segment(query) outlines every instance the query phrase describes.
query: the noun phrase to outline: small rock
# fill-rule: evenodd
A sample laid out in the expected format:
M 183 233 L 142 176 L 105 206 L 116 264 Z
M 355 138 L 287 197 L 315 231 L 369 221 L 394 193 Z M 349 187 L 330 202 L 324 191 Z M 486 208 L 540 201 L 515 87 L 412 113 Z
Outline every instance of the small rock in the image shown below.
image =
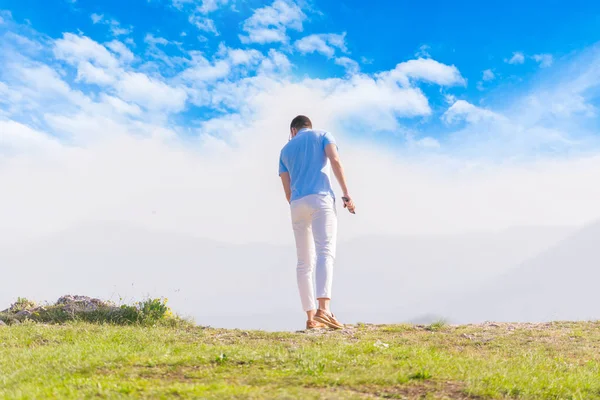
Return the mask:
M 7 324 L 2 320 L 0 320 L 0 326 L 7 326 Z
M 376 340 L 378 341 L 374 344 L 375 347 L 382 348 L 388 348 L 389 346 L 389 344 L 379 341 L 381 340 Z
M 99 308 L 103 308 L 114 307 L 112 303 L 107 302 L 103 302 L 102 300 L 95 298 L 91 298 L 87 296 L 73 295 L 66 295 L 59 298 L 56 304 L 64 306 L 64 310 L 71 313 L 82 312 L 94 311 Z
M 26 318 L 32 315 L 31 311 L 27 310 L 23 310 L 16 313 L 15 316 L 19 318 Z

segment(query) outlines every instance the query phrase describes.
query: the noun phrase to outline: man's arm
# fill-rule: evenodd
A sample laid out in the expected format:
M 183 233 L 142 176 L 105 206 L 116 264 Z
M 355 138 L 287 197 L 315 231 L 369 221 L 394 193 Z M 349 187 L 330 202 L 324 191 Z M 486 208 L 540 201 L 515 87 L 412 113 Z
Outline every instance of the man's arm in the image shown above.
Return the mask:
M 291 199 L 291 183 L 290 176 L 289 172 L 282 172 L 280 175 L 284 189 L 284 190 L 288 203 L 290 203 Z
M 351 212 L 355 211 L 355 206 L 348 189 L 343 167 L 338 153 L 336 144 L 330 143 L 325 146 L 326 155 L 329 160 L 334 174 L 343 192 L 343 196 L 349 199 L 349 201 L 343 205 L 348 207 Z

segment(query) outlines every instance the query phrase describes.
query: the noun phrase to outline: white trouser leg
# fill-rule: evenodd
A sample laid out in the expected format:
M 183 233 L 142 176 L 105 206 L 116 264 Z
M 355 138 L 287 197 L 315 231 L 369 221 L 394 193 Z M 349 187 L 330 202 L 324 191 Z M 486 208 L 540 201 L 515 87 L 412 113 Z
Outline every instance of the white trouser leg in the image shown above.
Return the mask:
M 302 304 L 304 311 L 315 310 L 314 281 L 314 268 L 315 264 L 314 241 L 312 230 L 312 211 L 308 204 L 301 199 L 293 202 L 291 207 L 292 215 L 292 222 L 296 244 L 297 254 L 297 282 Z
M 316 260 L 316 282 L 317 298 L 331 298 L 333 270 L 336 250 L 337 218 L 334 201 L 331 196 L 311 195 L 292 202 L 291 209 L 293 227 L 296 244 L 298 260 L 297 267 L 297 279 L 302 305 L 305 311 L 315 310 L 314 276 L 315 272 L 315 258 Z
M 333 198 L 329 196 L 320 196 L 316 199 L 317 203 L 313 215 L 312 224 L 312 228 L 315 244 L 317 258 L 316 265 L 316 298 L 331 298 L 333 275 L 333 270 L 336 252 L 337 222 L 337 217 Z

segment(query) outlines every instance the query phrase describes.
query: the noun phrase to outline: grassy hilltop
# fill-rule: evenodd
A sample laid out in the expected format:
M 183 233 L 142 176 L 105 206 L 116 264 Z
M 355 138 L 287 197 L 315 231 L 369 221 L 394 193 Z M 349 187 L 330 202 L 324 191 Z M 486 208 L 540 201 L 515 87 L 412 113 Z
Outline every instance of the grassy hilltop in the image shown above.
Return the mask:
M 0 327 L 0 398 L 175 398 L 336 399 L 341 398 L 460 399 L 514 398 L 523 399 L 600 399 L 600 323 L 492 324 L 465 326 L 448 326 L 441 323 L 427 326 L 403 325 L 380 326 L 360 324 L 338 331 L 272 333 L 198 327 L 188 323 L 136 322 L 123 325 L 94 323 L 77 320 L 56 325 L 27 321 Z

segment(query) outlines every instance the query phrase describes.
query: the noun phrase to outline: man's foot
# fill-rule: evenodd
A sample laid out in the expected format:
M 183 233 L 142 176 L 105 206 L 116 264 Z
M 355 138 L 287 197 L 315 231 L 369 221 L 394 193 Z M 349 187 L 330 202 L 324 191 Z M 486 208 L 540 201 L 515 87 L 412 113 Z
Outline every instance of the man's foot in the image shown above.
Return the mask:
M 327 327 L 326 325 L 320 322 L 313 320 L 308 320 L 306 324 L 306 328 L 307 330 L 314 329 L 323 329 Z
M 324 324 L 332 328 L 339 329 L 343 329 L 344 325 L 336 319 L 334 315 L 332 313 L 319 309 L 316 313 L 314 318 L 315 320 Z

